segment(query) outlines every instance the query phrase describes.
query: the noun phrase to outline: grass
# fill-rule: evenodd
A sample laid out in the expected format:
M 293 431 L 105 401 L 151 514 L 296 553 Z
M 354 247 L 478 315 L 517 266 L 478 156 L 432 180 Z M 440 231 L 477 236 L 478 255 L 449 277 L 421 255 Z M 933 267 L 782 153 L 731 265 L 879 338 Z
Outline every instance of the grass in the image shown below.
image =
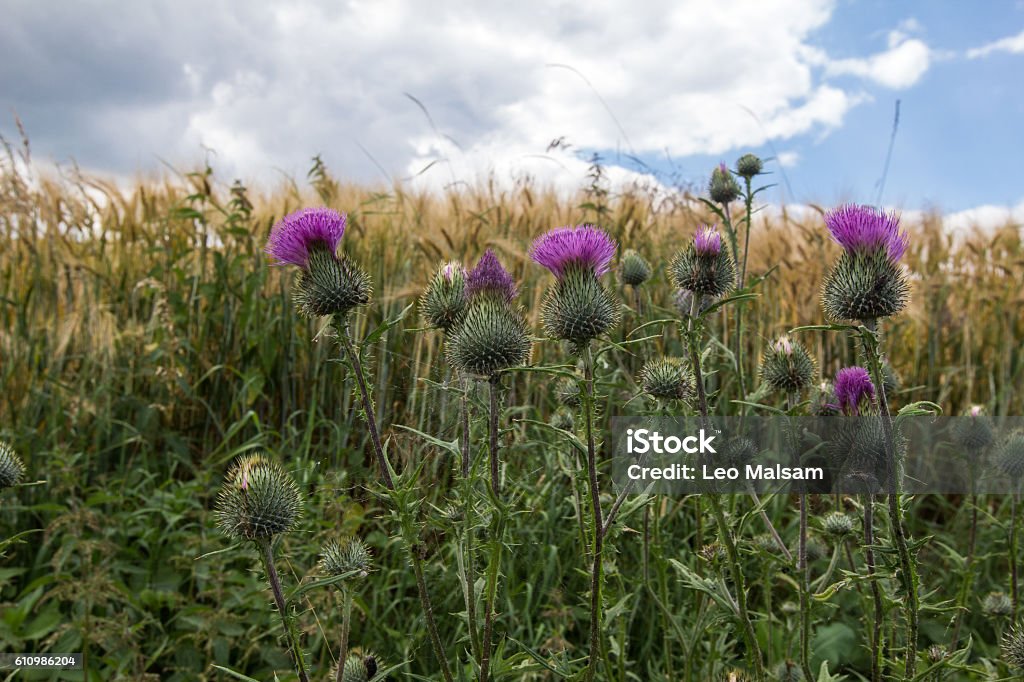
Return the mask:
M 639 187 L 617 193 L 587 189 L 568 199 L 525 182 L 511 189 L 489 184 L 432 195 L 340 183 L 318 162 L 305 183 L 261 193 L 221 181 L 210 168 L 164 181 L 143 181 L 128 189 L 71 170 L 62 178 L 34 175 L 25 150 L 9 148 L 0 177 L 0 435 L 25 457 L 32 485 L 0 493 L 0 537 L 37 529 L 0 559 L 0 650 L 86 652 L 88 679 L 221 680 L 214 663 L 263 679 L 292 679 L 279 623 L 251 550 L 235 548 L 215 530 L 210 510 L 223 473 L 236 455 L 261 448 L 284 460 L 308 498 L 301 530 L 284 539 L 279 570 L 287 586 L 311 579 L 320 547 L 329 539 L 359 534 L 373 550 L 380 569 L 355 599 L 350 642 L 416 674 L 435 676 L 412 573 L 377 492 L 375 465 L 353 387 L 323 326 L 298 316 L 289 298 L 290 273 L 270 266 L 262 248 L 274 220 L 304 205 L 323 204 L 349 212 L 345 247 L 375 281 L 375 302 L 352 320 L 359 339 L 413 304 L 440 260 L 471 262 L 492 247 L 517 279 L 534 329 L 549 275 L 526 258 L 528 242 L 552 226 L 594 221 L 652 262 L 657 275 L 644 289 L 644 319 L 627 312 L 617 340 L 646 320 L 677 317 L 664 267 L 709 213 L 688 195 L 665 196 Z M 908 224 L 912 304 L 887 330 L 886 350 L 902 381 L 891 402 L 934 401 L 954 415 L 979 402 L 993 415 L 1019 415 L 1024 406 L 1024 294 L 1016 284 L 1024 265 L 1024 248 L 1017 226 L 950 236 L 936 214 Z M 556 679 L 554 669 L 585 654 L 589 584 L 568 472 L 579 471 L 570 449 L 530 420 L 546 421 L 557 406 L 551 378 L 523 371 L 510 380 L 502 447 L 513 505 L 498 605 L 496 679 Z M 640 540 L 638 512 L 626 517 L 605 558 L 606 671 L 610 679 L 719 679 L 743 665 L 741 638 L 714 599 L 690 588 L 693 578 L 720 570 L 697 556 L 710 523 L 688 498 L 657 500 L 647 549 Z M 399 423 L 453 442 L 458 436 L 459 398 L 436 385 L 452 381 L 437 333 L 422 332 L 412 311 L 373 346 L 366 364 L 393 465 L 400 471 L 422 466 L 425 566 L 445 644 L 456 661 L 469 647 L 457 574 L 456 544 L 443 520 L 459 459 L 394 426 Z M 772 207 L 754 216 L 748 277 L 765 276 L 758 300 L 745 303 L 743 344 L 748 384 L 765 340 L 795 326 L 820 322 L 819 283 L 838 249 L 828 240 L 817 209 L 796 214 Z M 997 639 L 1010 622 L 981 614 L 981 597 L 1006 588 L 1008 500 L 982 497 L 973 586 L 960 641 L 972 638 L 969 675 L 999 674 Z M 738 539 L 758 638 L 772 664 L 797 657 L 797 614 L 791 610 L 791 568 L 759 546 L 752 521 Z M 920 551 L 923 585 L 937 587 L 963 564 L 970 511 L 962 498 L 929 496 L 915 499 L 907 518 L 912 537 L 934 536 Z M 843 589 L 817 612 L 812 662 L 850 673 L 870 668 L 861 621 L 863 593 Z M 615 415 L 638 391 L 633 376 L 648 353 L 685 354 L 679 335 L 667 334 L 598 361 L 599 415 Z M 312 666 L 323 680 L 339 633 L 340 605 L 328 590 L 304 593 L 297 614 Z M 922 619 L 922 649 L 948 640 L 952 587 L 932 596 Z M 856 350 L 842 335 L 804 338 L 826 376 L 856 359 Z M 734 345 L 730 316 L 715 316 L 709 366 L 722 370 Z M 708 381 L 720 414 L 736 412 L 739 395 L 728 371 L 713 371 Z M 779 496 L 765 510 L 788 542 L 798 534 L 793 503 Z M 563 364 L 566 356 L 557 343 L 535 343 L 531 364 Z M 474 443 L 486 444 L 486 390 L 474 394 Z M 726 500 L 729 517 L 747 518 L 750 500 Z M 811 563 L 812 575 L 820 575 L 831 552 Z M 636 589 L 642 565 L 651 571 L 643 589 Z M 832 503 L 814 498 L 818 516 Z M 48 673 L 25 673 L 23 679 L 48 679 Z

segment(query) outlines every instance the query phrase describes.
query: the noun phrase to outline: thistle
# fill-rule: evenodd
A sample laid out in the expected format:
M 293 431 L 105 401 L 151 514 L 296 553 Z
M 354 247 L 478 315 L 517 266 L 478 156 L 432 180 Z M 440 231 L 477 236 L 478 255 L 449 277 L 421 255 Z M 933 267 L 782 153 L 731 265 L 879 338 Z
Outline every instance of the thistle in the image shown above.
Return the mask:
M 340 651 L 335 676 L 336 682 L 342 682 L 350 678 L 349 673 L 357 671 L 364 662 L 361 657 L 349 659 L 348 644 L 353 596 L 352 589 L 348 583 L 366 577 L 372 569 L 372 561 L 368 548 L 358 537 L 346 541 L 344 545 L 332 540 L 324 547 L 320 564 L 321 571 L 326 577 L 339 578 L 342 597 L 342 635 L 339 647 Z M 372 679 L 374 672 L 364 679 Z M 352 667 L 351 672 L 349 663 L 356 663 Z
M 837 372 L 833 388 L 833 394 L 836 401 L 834 408 L 846 416 L 859 416 L 865 405 L 870 405 L 875 396 L 875 388 L 867 370 L 858 366 L 854 366 L 841 369 Z
M 369 277 L 356 263 L 343 253 L 339 255 L 337 251 L 346 228 L 346 215 L 327 208 L 304 208 L 286 216 L 274 226 L 265 250 L 280 265 L 290 264 L 300 267 L 293 295 L 296 305 L 303 314 L 310 317 L 333 315 L 344 316 L 353 308 L 369 302 L 372 289 Z
M 737 160 L 736 167 L 736 171 L 738 175 L 748 181 L 754 177 L 762 173 L 763 169 L 763 162 L 759 157 L 751 153 L 746 153 Z
M 721 236 L 715 226 L 703 226 L 697 232 L 693 241 L 687 248 L 676 255 L 669 267 L 675 284 L 678 288 L 688 290 L 694 295 L 714 297 L 721 296 L 733 286 L 735 279 L 735 273 L 732 261 L 722 246 Z
M 726 205 L 739 198 L 741 191 L 739 185 L 729 170 L 724 163 L 720 163 L 712 172 L 709 182 L 708 191 L 712 201 L 724 205 Z
M 468 298 L 466 288 L 466 272 L 460 263 L 448 262 L 439 268 L 420 299 L 420 309 L 425 322 L 432 328 L 441 329 L 447 334 L 463 320 L 468 304 Z
M 822 302 L 826 313 L 831 319 L 870 321 L 895 315 L 906 306 L 909 288 L 899 261 L 908 246 L 908 236 L 899 228 L 899 218 L 893 213 L 886 213 L 867 206 L 846 205 L 825 213 L 825 221 L 833 239 L 845 249 L 836 264 L 827 275 L 822 289 Z
M 1024 431 L 1014 431 L 1002 441 L 995 457 L 998 468 L 1007 476 L 1011 478 L 1015 488 L 1024 478 Z
M 462 372 L 490 379 L 502 371 L 525 363 L 529 356 L 531 342 L 527 323 L 522 309 L 512 303 L 517 293 L 517 289 L 511 277 L 489 249 L 466 278 L 466 291 L 469 297 L 469 304 L 463 320 L 450 335 L 446 350 L 448 360 Z
M 339 663 L 338 667 L 341 672 L 337 674 L 337 682 L 377 682 L 384 677 L 377 677 L 378 672 L 383 666 L 380 658 L 374 653 L 370 651 L 362 652 L 358 649 L 354 649 L 351 656 L 343 663 Z
M 640 382 L 643 391 L 652 397 L 663 400 L 688 400 L 694 396 L 694 380 L 693 373 L 685 363 L 677 358 L 660 357 L 646 362 L 639 374 Z
M 1001 648 L 1004 659 L 1009 666 L 1017 669 L 1024 670 L 1024 625 L 1018 624 L 1005 634 L 1001 642 Z
M 851 517 L 841 512 L 832 512 L 823 518 L 821 523 L 823 532 L 838 543 L 842 542 L 854 532 L 854 523 Z
M 674 306 L 681 317 L 685 319 L 690 316 L 693 305 L 693 292 L 687 289 L 677 289 L 673 299 Z M 714 297 L 702 295 L 698 309 L 698 313 L 704 312 L 714 301 Z
M 991 445 L 994 439 L 994 427 L 991 420 L 984 413 L 983 408 L 979 405 L 974 405 L 969 410 L 967 415 L 953 420 L 952 429 L 954 442 L 973 456 L 979 451 Z
M 298 634 L 292 624 L 288 607 L 275 565 L 272 541 L 275 536 L 292 530 L 302 511 L 301 493 L 291 476 L 279 465 L 267 459 L 260 453 L 241 457 L 229 471 L 215 505 L 215 514 L 221 530 L 234 539 L 253 541 L 260 552 L 260 557 L 280 615 L 300 682 L 309 682 Z
M 242 540 L 266 540 L 293 529 L 302 511 L 301 493 L 291 476 L 276 463 L 268 460 L 261 453 L 241 457 L 229 472 L 217 500 L 215 512 L 219 527 L 229 536 Z
M 811 385 L 815 371 L 815 364 L 806 350 L 800 343 L 793 341 L 787 336 L 783 336 L 769 344 L 762 359 L 761 370 L 762 380 L 774 390 L 787 393 L 802 391 Z
M 4 441 L 0 441 L 0 490 L 8 487 L 12 487 L 20 483 L 25 473 L 25 467 L 20 457 L 16 454 L 11 446 Z
M 600 283 L 599 278 L 608 271 L 617 245 L 603 230 L 589 224 L 575 227 L 563 227 L 554 229 L 535 240 L 530 249 L 531 258 L 554 274 L 557 282 L 548 291 L 542 305 L 542 315 L 545 331 L 550 337 L 571 342 L 578 353 L 592 340 L 605 333 L 619 321 L 620 314 L 619 305 L 610 292 Z
M 996 591 L 988 593 L 982 601 L 982 612 L 988 617 L 1008 618 L 1013 615 L 1013 606 L 1012 601 L 1005 593 Z
M 635 288 L 640 286 L 649 280 L 652 274 L 652 269 L 649 263 L 638 252 L 633 249 L 627 249 L 622 256 L 620 264 L 620 275 L 621 281 L 625 284 Z

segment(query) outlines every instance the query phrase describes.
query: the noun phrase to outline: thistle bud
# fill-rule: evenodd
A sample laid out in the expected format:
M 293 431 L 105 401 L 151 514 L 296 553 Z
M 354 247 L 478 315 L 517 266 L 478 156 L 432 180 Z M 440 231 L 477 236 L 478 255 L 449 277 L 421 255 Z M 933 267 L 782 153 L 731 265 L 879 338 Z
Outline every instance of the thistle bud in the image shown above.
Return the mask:
M 639 374 L 640 381 L 643 391 L 653 397 L 664 400 L 688 400 L 694 395 L 695 387 L 695 377 L 687 364 L 676 358 L 660 357 L 645 363 Z
M 568 377 L 561 377 L 555 384 L 554 392 L 559 403 L 564 406 L 572 408 L 578 408 L 582 403 L 578 381 Z
M 372 652 L 368 651 L 364 653 L 357 648 L 352 650 L 346 660 L 342 677 L 342 682 L 377 682 L 376 676 L 379 670 L 384 666 L 379 657 Z
M 575 424 L 575 419 L 573 413 L 565 407 L 559 407 L 552 415 L 549 422 L 552 427 L 567 431 L 573 431 Z
M 763 168 L 763 162 L 759 157 L 751 153 L 747 153 L 739 158 L 736 165 L 737 174 L 747 180 L 751 179 L 762 172 Z
M 327 577 L 336 577 L 351 574 L 349 578 L 365 578 L 372 570 L 372 558 L 366 545 L 359 538 L 352 538 L 341 544 L 331 539 L 324 547 L 320 564 L 321 572 Z
M 722 246 L 721 236 L 714 226 L 704 226 L 698 230 L 692 243 L 685 249 L 677 254 L 670 266 L 675 285 L 679 288 L 688 290 L 695 294 L 714 297 L 722 295 L 732 287 L 735 279 L 735 273 L 732 261 Z
M 643 284 L 650 279 L 652 272 L 650 264 L 636 251 L 632 249 L 627 249 L 623 254 L 620 265 L 620 276 L 623 283 L 630 286 L 637 287 Z
M 1016 431 L 1009 434 L 1000 445 L 996 457 L 997 465 L 1001 471 L 1012 479 L 1015 485 L 1019 484 L 1024 476 L 1024 431 Z
M 987 616 L 991 617 L 1004 618 L 1012 616 L 1013 612 L 1013 604 L 1011 599 L 1005 594 L 1001 592 L 991 592 L 985 596 L 982 602 L 982 612 Z
M 837 542 L 841 542 L 854 533 L 854 524 L 852 518 L 846 514 L 841 512 L 831 512 L 822 519 L 822 528 L 825 533 Z
M 278 464 L 270 461 L 260 454 L 242 456 L 229 472 L 216 502 L 215 511 L 219 527 L 228 535 L 237 539 L 259 540 L 292 530 L 301 514 L 302 506 L 301 494 L 297 485 L 290 475 Z
M 20 483 L 25 473 L 25 467 L 20 457 L 16 454 L 11 446 L 5 442 L 0 441 L 0 490 L 8 487 L 12 487 Z
M 799 664 L 791 660 L 786 660 L 777 665 L 775 669 L 775 680 L 778 682 L 803 682 L 805 679 Z
M 440 329 L 447 333 L 460 323 L 465 316 L 468 300 L 466 289 L 466 273 L 461 264 L 450 262 L 440 266 L 420 299 L 420 309 L 424 319 L 430 327 Z
M 973 454 L 986 448 L 994 441 L 994 428 L 991 420 L 984 414 L 981 406 L 976 405 L 969 408 L 968 415 L 953 420 L 952 427 L 954 442 L 969 454 Z
M 748 438 L 739 436 L 728 439 L 722 446 L 718 454 L 723 466 L 742 468 L 753 461 L 759 453 L 758 449 L 754 442 Z
M 810 386 L 815 372 L 815 364 L 804 347 L 800 343 L 793 341 L 787 336 L 783 336 L 768 344 L 761 365 L 762 380 L 774 390 L 787 393 L 797 391 L 801 391 Z
M 531 344 L 527 323 L 522 311 L 504 301 L 489 297 L 477 299 L 470 307 L 463 321 L 449 337 L 446 350 L 448 360 L 462 372 L 489 378 L 502 371 L 525 363 L 529 356 Z
M 709 195 L 714 202 L 724 205 L 736 200 L 740 196 L 741 192 L 740 188 L 734 177 L 724 163 L 720 163 L 712 172 L 708 187 Z

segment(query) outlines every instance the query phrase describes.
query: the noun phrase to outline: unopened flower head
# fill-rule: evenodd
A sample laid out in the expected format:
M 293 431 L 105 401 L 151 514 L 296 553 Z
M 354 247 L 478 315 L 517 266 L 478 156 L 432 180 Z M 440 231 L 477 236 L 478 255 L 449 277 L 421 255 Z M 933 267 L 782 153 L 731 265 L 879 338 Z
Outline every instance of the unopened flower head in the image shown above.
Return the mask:
M 982 611 L 986 616 L 1003 618 L 1012 616 L 1013 612 L 1013 602 L 1005 593 L 996 591 L 987 594 L 982 601 Z
M 839 409 L 845 416 L 858 416 L 866 400 L 869 404 L 875 398 L 875 387 L 867 370 L 862 367 L 854 366 L 845 368 L 839 370 L 835 379 L 833 391 Z
M 349 576 L 350 579 L 365 578 L 373 569 L 371 555 L 366 545 L 359 538 L 351 538 L 342 543 L 331 540 L 324 546 L 320 563 L 320 569 L 326 577 Z
M 954 442 L 966 451 L 967 455 L 974 457 L 979 452 L 992 444 L 995 437 L 994 426 L 992 422 L 984 413 L 984 408 L 979 405 L 972 405 L 965 416 L 953 419 L 952 430 Z
M 617 245 L 604 231 L 591 225 L 556 228 L 537 239 L 530 248 L 531 258 L 557 276 L 555 285 L 548 290 L 542 305 L 542 315 L 545 331 L 552 338 L 569 341 L 575 350 L 580 351 L 591 341 L 604 333 L 618 322 L 620 314 L 619 304 L 609 291 L 599 282 L 599 277 L 607 272 Z
M 852 518 L 846 514 L 841 512 L 831 512 L 822 519 L 822 528 L 824 532 L 835 540 L 840 541 L 851 535 L 854 531 L 854 523 Z
M 385 666 L 380 657 L 371 651 L 362 652 L 358 647 L 351 651 L 346 660 L 341 678 L 342 682 L 376 682 L 382 678 L 377 678 L 378 671 Z M 336 675 L 332 674 L 330 679 L 335 679 Z
M 1024 624 L 1018 623 L 1004 635 L 1001 644 L 1001 648 L 1004 660 L 1012 667 L 1019 670 L 1024 670 Z
M 25 466 L 21 459 L 10 445 L 4 441 L 0 441 L 0 489 L 14 486 L 21 482 L 25 472 Z
M 507 369 L 524 364 L 528 359 L 532 343 L 527 322 L 521 308 L 510 304 L 504 297 L 482 296 L 471 301 L 465 317 L 449 336 L 446 348 L 447 359 L 461 371 L 481 377 L 490 378 Z
M 723 161 L 712 172 L 708 187 L 709 194 L 713 202 L 725 205 L 739 198 L 741 191 L 739 185 Z
M 492 250 L 488 249 L 466 277 L 466 294 L 471 298 L 479 296 L 494 296 L 510 303 L 516 297 L 518 290 L 513 277 L 504 268 Z
M 466 288 L 466 272 L 460 263 L 448 262 L 439 268 L 420 299 L 420 309 L 424 319 L 429 326 L 449 332 L 463 320 L 468 303 Z
M 302 507 L 301 494 L 295 481 L 280 465 L 267 459 L 261 454 L 242 456 L 228 473 L 215 505 L 215 512 L 219 527 L 228 535 L 238 539 L 261 540 L 292 530 L 301 513 Z
M 608 272 L 617 247 L 615 241 L 603 230 L 593 225 L 586 224 L 573 227 L 561 227 L 551 230 L 535 240 L 530 248 L 530 257 L 536 262 L 549 270 L 560 279 L 571 269 L 578 268 L 590 270 L 597 278 Z
M 678 358 L 664 357 L 659 357 L 646 362 L 639 374 L 640 383 L 644 392 L 655 398 L 663 400 L 688 400 L 694 395 L 695 387 L 695 378 L 688 365 Z
M 763 162 L 759 157 L 751 153 L 747 153 L 739 158 L 736 165 L 737 174 L 748 180 L 761 173 L 763 169 Z
M 693 242 L 685 249 L 679 252 L 672 261 L 670 268 L 676 286 L 694 293 L 711 297 L 720 296 L 731 288 L 735 279 L 735 273 L 732 261 L 722 246 L 721 236 L 715 226 L 702 226 L 697 232 Z
M 1007 435 L 999 445 L 996 455 L 996 463 L 1000 470 L 1013 481 L 1015 486 L 1019 485 L 1024 479 L 1024 431 L 1017 430 Z
M 897 314 L 906 306 L 909 289 L 904 272 L 899 262 L 908 245 L 908 236 L 900 229 L 899 218 L 893 213 L 887 213 L 867 206 L 846 205 L 825 213 L 825 222 L 833 238 L 844 250 L 836 264 L 827 275 L 822 290 L 822 300 L 825 311 L 832 319 L 871 321 Z
M 651 278 L 652 270 L 650 264 L 636 251 L 632 249 L 627 249 L 623 254 L 620 265 L 620 274 L 622 282 L 627 285 L 634 287 L 639 287 Z
M 815 363 L 806 350 L 801 344 L 784 335 L 769 344 L 765 352 L 761 367 L 762 380 L 774 390 L 788 393 L 803 390 L 811 386 L 815 372 Z
M 274 226 L 265 251 L 280 264 L 292 264 L 301 268 L 296 280 L 294 298 L 297 306 L 303 314 L 311 317 L 347 314 L 352 308 L 369 302 L 371 287 L 369 276 L 345 254 L 338 254 L 337 250 L 345 231 L 346 215 L 323 207 L 302 209 L 286 216 Z

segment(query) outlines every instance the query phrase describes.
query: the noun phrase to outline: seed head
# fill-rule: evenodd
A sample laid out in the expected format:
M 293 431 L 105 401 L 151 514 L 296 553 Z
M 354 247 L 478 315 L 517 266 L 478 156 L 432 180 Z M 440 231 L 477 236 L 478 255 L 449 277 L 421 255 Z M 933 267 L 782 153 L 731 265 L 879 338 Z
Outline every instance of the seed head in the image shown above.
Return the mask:
M 441 266 L 435 274 L 420 299 L 420 308 L 423 318 L 430 327 L 444 330 L 447 334 L 461 322 L 465 314 L 468 302 L 466 287 L 466 272 L 460 263 L 450 262 Z
M 622 282 L 633 287 L 637 287 L 643 284 L 650 279 L 652 272 L 650 264 L 636 251 L 632 249 L 627 249 L 623 254 L 620 264 L 620 274 Z
M 4 441 L 0 441 L 0 490 L 8 487 L 12 487 L 20 483 L 25 473 L 25 467 L 20 457 L 16 454 L 11 446 Z
M 269 460 L 260 453 L 240 457 L 227 475 L 215 505 L 215 512 L 218 524 L 222 531 L 234 538 L 251 540 L 266 539 L 293 529 L 302 511 L 302 499 L 298 486 L 289 474 L 278 464 Z
M 724 205 L 736 200 L 740 195 L 741 191 L 739 186 L 732 174 L 724 163 L 720 163 L 712 172 L 708 187 L 710 198 L 715 202 Z
M 696 294 L 713 297 L 722 295 L 732 287 L 735 279 L 735 273 L 732 261 L 725 250 L 721 248 L 721 237 L 716 228 L 712 226 L 703 226 L 697 233 L 693 242 L 685 249 L 677 254 L 670 265 L 670 270 L 675 284 L 678 288 L 688 290 Z
M 783 336 L 769 343 L 762 360 L 761 369 L 762 380 L 774 390 L 783 392 L 802 391 L 811 385 L 816 370 L 814 361 L 802 345 L 787 336 Z
M 639 374 L 640 382 L 644 392 L 653 397 L 664 400 L 689 400 L 694 395 L 695 385 L 695 378 L 688 365 L 678 358 L 660 357 L 646 362 Z

